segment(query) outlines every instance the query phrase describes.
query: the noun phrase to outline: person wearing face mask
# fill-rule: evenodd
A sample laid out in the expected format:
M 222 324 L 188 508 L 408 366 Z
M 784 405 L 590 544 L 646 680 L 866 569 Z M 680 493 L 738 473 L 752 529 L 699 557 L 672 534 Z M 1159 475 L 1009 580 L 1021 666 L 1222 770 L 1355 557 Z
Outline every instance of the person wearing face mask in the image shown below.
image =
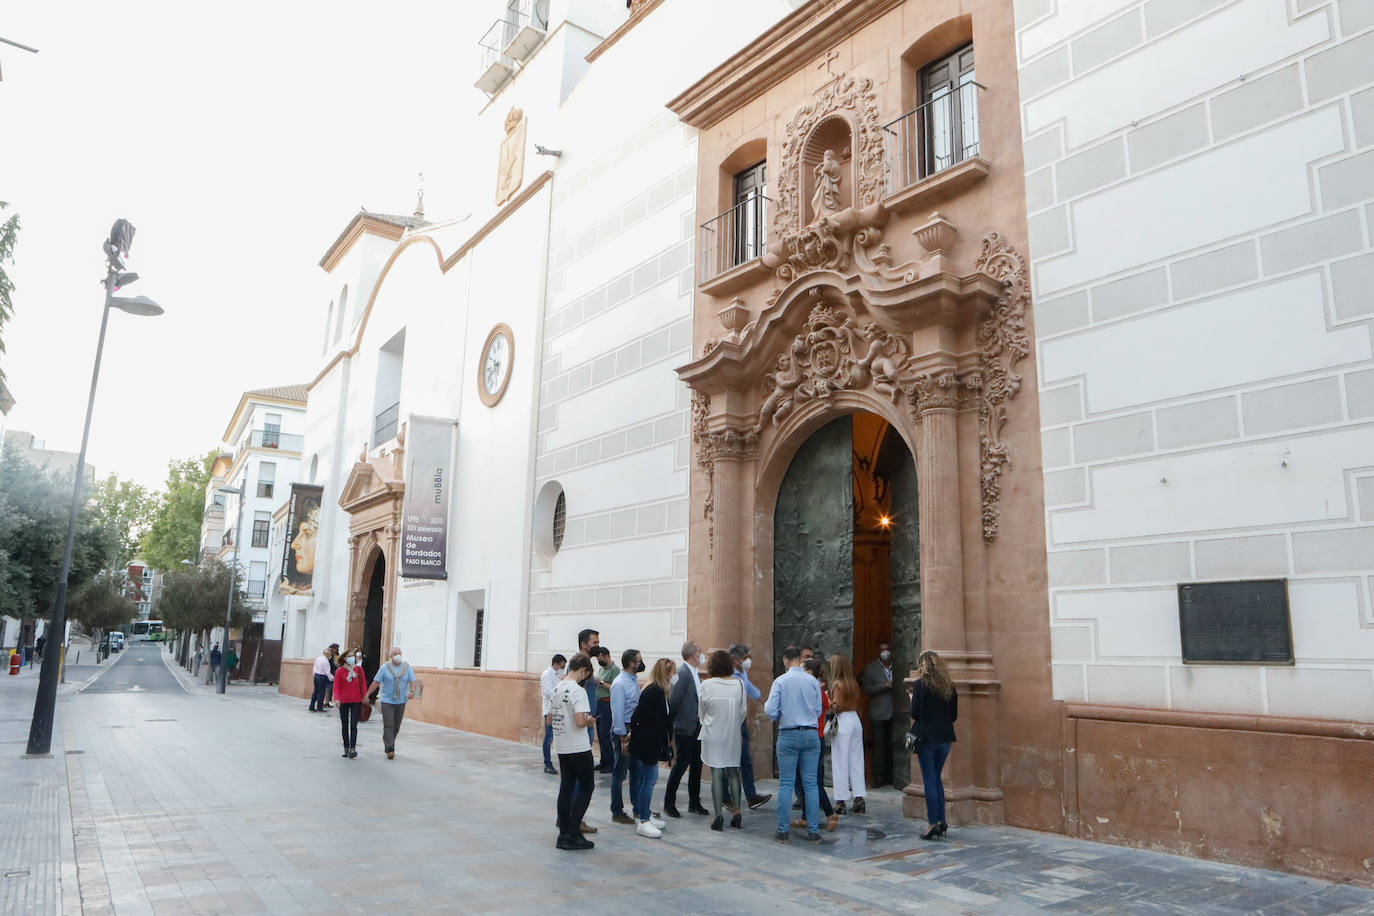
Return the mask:
M 642 779 L 641 769 L 635 765 L 628 752 L 630 724 L 639 701 L 641 689 L 636 675 L 644 669 L 640 650 L 626 649 L 622 656 L 622 666 L 610 689 L 609 703 L 611 710 L 611 745 L 613 753 L 613 765 L 611 809 L 614 823 L 633 825 L 649 820 L 647 811 L 640 817 L 639 790 Z M 624 812 L 623 787 L 628 774 L 633 819 Z M 640 834 L 655 837 L 652 826 L 647 833 L 641 829 Z
M 360 654 L 350 652 L 345 655 L 342 665 L 336 674 L 333 686 L 333 696 L 339 711 L 344 749 L 343 758 L 356 758 L 357 727 L 362 703 L 368 692 L 367 678 L 361 664 Z
M 664 801 L 664 813 L 673 818 L 682 817 L 676 807 L 676 795 L 684 773 L 688 773 L 688 812 L 703 815 L 710 813 L 701 805 L 700 794 L 701 774 L 699 700 L 700 676 L 698 670 L 705 662 L 705 657 L 696 644 L 689 640 L 683 644 L 681 651 L 683 662 L 669 699 L 671 720 L 677 748 L 677 755 L 668 780 Z
M 583 819 L 594 790 L 594 771 L 590 740 L 586 728 L 594 721 L 584 684 L 592 675 L 592 663 L 587 655 L 578 652 L 569 662 L 568 673 L 552 692 L 550 698 L 551 722 L 554 733 L 554 749 L 558 756 L 561 779 L 557 805 L 559 834 L 556 847 L 562 850 L 581 850 L 594 848 L 594 843 L 583 836 Z
M 755 785 L 747 717 L 741 724 L 741 749 L 740 772 L 741 782 L 748 806 L 752 809 L 759 809 L 771 799 L 771 794 L 758 794 Z M 742 681 L 748 701 L 762 701 L 762 693 L 750 682 L 749 673 L 752 666 L 752 660 L 749 646 L 742 644 L 734 644 L 729 647 L 728 652 L 734 667 L 734 677 Z
M 894 708 L 893 699 L 893 667 L 891 645 L 885 640 L 878 644 L 878 657 L 865 665 L 861 678 L 861 688 L 868 697 L 868 716 L 872 741 L 872 786 L 877 787 L 893 783 L 894 750 L 892 741 Z
M 597 665 L 597 669 L 594 675 L 597 703 L 594 709 L 596 718 L 597 737 L 601 758 L 596 771 L 603 773 L 614 773 L 616 754 L 612 734 L 612 720 L 610 687 L 622 671 L 611 659 L 609 647 L 600 646 L 593 650 L 592 656 Z
M 552 656 L 551 665 L 540 676 L 542 714 L 544 725 L 544 737 L 542 747 L 545 774 L 558 775 L 558 771 L 552 764 L 551 751 L 553 736 L 549 705 L 551 693 L 563 676 L 567 660 L 561 653 Z
M 402 650 L 394 646 L 389 652 L 389 661 L 379 668 L 369 694 L 377 694 L 382 706 L 384 750 L 388 759 L 395 759 L 395 739 L 401 725 L 407 701 L 414 698 L 416 677 L 409 663 L 404 661 Z

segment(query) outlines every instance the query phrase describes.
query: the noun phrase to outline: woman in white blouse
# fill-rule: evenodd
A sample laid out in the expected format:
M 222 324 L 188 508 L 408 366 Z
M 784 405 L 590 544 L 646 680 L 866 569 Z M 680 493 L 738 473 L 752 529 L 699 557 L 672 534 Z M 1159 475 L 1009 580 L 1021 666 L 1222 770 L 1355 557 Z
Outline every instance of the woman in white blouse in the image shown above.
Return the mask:
M 723 828 L 722 802 L 728 785 L 728 797 L 737 800 L 743 797 L 739 766 L 741 758 L 741 726 L 745 717 L 747 701 L 743 683 L 734 676 L 734 666 L 727 652 L 716 648 L 709 653 L 704 677 L 700 685 L 699 710 L 701 725 L 701 754 L 703 763 L 711 768 L 711 777 L 714 818 L 710 828 L 719 831 Z M 737 829 L 741 827 L 740 807 L 736 803 L 730 825 Z

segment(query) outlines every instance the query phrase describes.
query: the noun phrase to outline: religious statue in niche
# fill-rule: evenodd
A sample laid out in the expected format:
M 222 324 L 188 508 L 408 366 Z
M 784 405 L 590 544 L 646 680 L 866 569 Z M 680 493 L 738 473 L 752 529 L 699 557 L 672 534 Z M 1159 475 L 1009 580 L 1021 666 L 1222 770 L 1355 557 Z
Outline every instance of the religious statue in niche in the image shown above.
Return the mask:
M 495 203 L 499 207 L 512 197 L 522 184 L 525 149 L 526 119 L 521 109 L 513 107 L 505 118 L 506 134 L 500 147 Z
M 813 221 L 838 213 L 841 208 L 840 196 L 841 166 L 833 149 L 825 149 L 822 160 L 814 169 L 815 189 L 811 202 L 811 206 Z

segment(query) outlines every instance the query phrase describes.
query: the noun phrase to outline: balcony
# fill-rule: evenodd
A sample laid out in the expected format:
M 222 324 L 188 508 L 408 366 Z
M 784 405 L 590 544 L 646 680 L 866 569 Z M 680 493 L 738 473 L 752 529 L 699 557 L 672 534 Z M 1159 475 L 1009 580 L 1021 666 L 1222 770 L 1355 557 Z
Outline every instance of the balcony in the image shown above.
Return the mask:
M 510 19 L 502 19 L 496 21 L 479 41 L 480 57 L 480 75 L 473 85 L 489 96 L 494 96 L 512 76 L 518 67 L 517 61 L 504 52 L 519 30 L 518 23 Z
M 263 580 L 251 580 L 246 583 L 246 588 L 247 594 L 250 599 L 262 599 L 266 593 L 266 582 Z
M 730 209 L 700 226 L 698 239 L 701 285 L 710 295 L 720 295 L 748 282 L 753 278 L 753 267 L 762 268 L 761 258 L 765 251 L 767 217 L 772 201 L 760 194 L 754 194 L 741 201 Z
M 986 177 L 991 166 L 980 155 L 979 105 L 978 92 L 987 88 L 975 82 L 969 82 L 931 100 L 884 126 L 885 195 L 889 209 L 898 212 L 925 205 L 937 197 L 947 197 Z
M 299 452 L 303 449 L 303 436 L 295 434 L 284 434 L 278 429 L 268 428 L 251 431 L 247 445 L 251 447 Z
M 374 422 L 374 432 L 372 444 L 373 448 L 396 437 L 399 420 L 399 402 L 387 408 L 377 415 Z
M 504 22 L 512 25 L 504 47 L 504 52 L 506 56 L 518 62 L 525 62 L 543 41 L 548 28 L 548 0 L 519 0 L 509 4 Z

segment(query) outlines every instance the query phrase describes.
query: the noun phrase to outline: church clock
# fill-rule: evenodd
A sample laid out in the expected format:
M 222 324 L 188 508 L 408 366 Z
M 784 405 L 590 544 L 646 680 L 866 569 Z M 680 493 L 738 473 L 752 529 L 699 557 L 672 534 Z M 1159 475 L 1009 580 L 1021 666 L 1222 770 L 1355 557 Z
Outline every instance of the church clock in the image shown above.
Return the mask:
M 489 334 L 482 349 L 478 367 L 478 393 L 485 406 L 493 407 L 500 401 L 509 383 L 513 358 L 513 334 L 510 328 L 502 323 L 495 326 Z

